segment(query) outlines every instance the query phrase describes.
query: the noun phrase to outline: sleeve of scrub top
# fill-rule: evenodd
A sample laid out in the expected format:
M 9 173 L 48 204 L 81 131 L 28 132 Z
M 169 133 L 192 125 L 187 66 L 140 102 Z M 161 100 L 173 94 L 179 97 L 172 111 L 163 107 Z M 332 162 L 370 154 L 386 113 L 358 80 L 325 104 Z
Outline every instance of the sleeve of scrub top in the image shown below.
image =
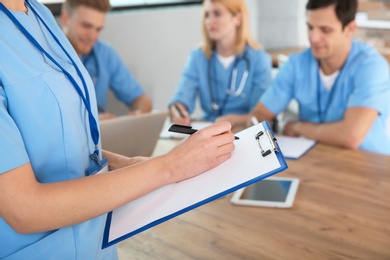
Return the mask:
M 354 73 L 354 83 L 355 87 L 348 101 L 348 107 L 367 107 L 378 111 L 379 114 L 383 112 L 387 108 L 390 97 L 389 67 L 387 61 L 383 57 L 378 54 L 364 58 L 358 69 Z
M 198 91 L 199 85 L 199 73 L 196 65 L 194 51 L 189 57 L 185 66 L 185 68 L 180 80 L 177 88 L 173 98 L 170 103 L 171 104 L 176 102 L 180 102 L 186 106 L 190 114 L 194 111 L 195 107 L 195 102 Z M 206 69 L 208 68 L 203 68 Z
M 254 90 L 253 94 L 250 100 L 250 106 L 252 110 L 254 108 L 264 92 L 269 88 L 272 82 L 272 63 L 269 54 L 263 51 L 260 51 L 253 65 L 254 66 L 253 71 L 253 82 L 252 82 Z
M 132 102 L 138 97 L 144 93 L 144 91 L 140 85 L 130 72 L 125 64 L 113 48 L 110 55 L 109 54 L 110 60 L 106 65 L 108 70 L 109 68 L 111 72 L 110 75 L 110 87 L 113 91 L 117 99 L 121 101 L 127 105 L 127 106 L 131 106 Z
M 0 127 L 1 131 L 0 136 L 0 174 L 18 167 L 24 164 L 29 162 L 29 158 L 26 151 L 23 140 L 17 126 L 12 118 L 9 114 L 7 108 L 7 99 L 3 87 L 0 86 Z
M 272 84 L 265 92 L 262 96 L 260 100 L 266 108 L 276 115 L 284 111 L 293 97 L 294 89 L 295 74 L 296 62 L 293 55 L 291 55 L 288 61 L 279 69 L 277 74 Z

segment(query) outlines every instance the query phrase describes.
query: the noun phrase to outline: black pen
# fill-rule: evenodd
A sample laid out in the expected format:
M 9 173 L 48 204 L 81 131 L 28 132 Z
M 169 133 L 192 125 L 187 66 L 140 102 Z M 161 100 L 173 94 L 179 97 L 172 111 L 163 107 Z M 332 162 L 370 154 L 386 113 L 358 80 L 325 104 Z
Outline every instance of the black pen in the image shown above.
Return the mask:
M 190 126 L 181 125 L 177 124 L 173 124 L 168 130 L 169 132 L 173 132 L 191 135 L 199 130 L 195 129 L 194 129 Z M 239 140 L 239 137 L 235 136 L 235 140 Z
M 177 104 L 172 105 L 174 106 L 174 107 L 182 118 L 186 116 L 184 114 L 183 112 Z

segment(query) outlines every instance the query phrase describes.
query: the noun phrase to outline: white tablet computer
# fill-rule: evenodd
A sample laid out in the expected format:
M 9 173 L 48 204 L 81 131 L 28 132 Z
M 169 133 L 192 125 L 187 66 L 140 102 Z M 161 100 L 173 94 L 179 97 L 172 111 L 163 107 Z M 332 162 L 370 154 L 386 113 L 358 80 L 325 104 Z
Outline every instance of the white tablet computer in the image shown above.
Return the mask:
M 270 207 L 283 208 L 288 208 L 292 207 L 299 183 L 299 179 L 295 178 L 273 177 L 265 179 L 238 190 L 234 193 L 231 199 L 232 203 L 237 205 L 256 206 Z

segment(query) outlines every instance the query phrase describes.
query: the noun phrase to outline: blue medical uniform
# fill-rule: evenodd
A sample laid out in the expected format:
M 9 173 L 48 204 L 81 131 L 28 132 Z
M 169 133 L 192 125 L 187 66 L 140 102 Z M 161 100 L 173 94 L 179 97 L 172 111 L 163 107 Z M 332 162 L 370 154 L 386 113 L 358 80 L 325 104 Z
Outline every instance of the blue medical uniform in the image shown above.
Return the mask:
M 30 162 L 37 180 L 42 183 L 59 182 L 84 177 L 88 168 L 95 163 L 88 156 L 95 150 L 91 135 L 86 108 L 75 88 L 61 70 L 36 48 L 4 13 L 0 10 L 0 83 L 0 174 L 11 170 Z M 0 216 L 0 259 L 117 259 L 116 247 L 101 250 L 106 215 L 93 219 L 73 226 L 45 232 L 30 234 L 18 234 Z M 33 12 L 28 6 L 28 15 L 22 12 L 10 11 L 16 18 L 32 35 L 75 79 L 85 94 L 81 80 L 71 62 Z M 27 0 L 43 19 L 79 67 L 87 83 L 93 115 L 97 118 L 96 100 L 92 82 L 77 55 L 57 24 L 49 10 L 35 0 Z
M 270 56 L 264 50 L 256 50 L 247 45 L 243 54 L 238 55 L 233 62 L 226 70 L 218 59 L 216 50 L 209 60 L 201 49 L 194 50 L 190 55 L 174 96 L 170 103 L 179 102 L 185 104 L 190 114 L 194 111 L 197 97 L 199 96 L 201 106 L 203 113 L 202 120 L 213 121 L 220 116 L 230 114 L 247 114 L 252 110 L 265 90 L 271 83 L 272 79 L 271 72 L 272 68 Z M 238 88 L 245 70 L 249 70 L 249 75 L 246 81 L 243 91 L 244 96 L 233 96 L 226 93 L 230 89 L 232 77 L 232 73 L 235 68 L 237 69 L 237 77 L 235 89 Z M 215 101 L 220 108 L 215 111 L 212 107 L 213 97 L 214 96 Z
M 389 117 L 390 85 L 388 63 L 374 48 L 365 43 L 353 41 L 349 55 L 336 80 L 331 90 L 326 89 L 319 77 L 319 64 L 309 49 L 297 54 L 292 54 L 286 64 L 282 66 L 271 87 L 262 96 L 261 101 L 272 113 L 278 114 L 284 110 L 291 99 L 296 99 L 299 105 L 299 117 L 301 121 L 317 123 L 328 123 L 342 120 L 346 109 L 353 107 L 366 107 L 378 111 L 378 117 L 359 148 L 365 150 L 386 154 L 390 154 L 390 142 L 386 121 Z
M 122 101 L 126 106 L 130 107 L 134 100 L 143 94 L 145 92 L 140 85 L 127 68 L 125 64 L 121 59 L 117 52 L 108 44 L 100 40 L 98 40 L 89 54 L 80 57 L 91 77 L 94 82 L 98 107 L 104 110 L 106 109 L 108 93 L 109 89 L 111 89 L 118 100 Z

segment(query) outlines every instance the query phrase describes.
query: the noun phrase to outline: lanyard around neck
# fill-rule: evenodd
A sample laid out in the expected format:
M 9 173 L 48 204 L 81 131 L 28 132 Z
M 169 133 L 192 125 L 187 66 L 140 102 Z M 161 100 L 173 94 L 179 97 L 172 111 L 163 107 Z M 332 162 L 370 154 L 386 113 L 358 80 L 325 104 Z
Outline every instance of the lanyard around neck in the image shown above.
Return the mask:
M 333 99 L 335 92 L 335 88 L 337 84 L 339 77 L 341 73 L 341 69 L 333 84 L 330 91 L 331 91 L 327 101 L 326 104 L 326 106 L 324 110 L 322 110 L 321 99 L 321 85 L 323 84 L 321 79 L 320 76 L 320 68 L 318 64 L 317 79 L 317 100 L 318 112 L 320 123 L 325 123 L 326 116 L 330 105 Z
M 68 52 L 67 52 L 58 39 L 43 20 L 29 3 L 28 0 L 25 0 L 26 4 L 29 6 L 32 11 L 49 32 L 55 41 L 62 50 L 71 61 L 76 70 L 78 75 L 83 83 L 83 87 L 85 92 L 85 98 L 80 87 L 76 81 L 71 74 L 67 71 L 48 53 L 22 25 L 4 5 L 0 2 L 0 8 L 9 18 L 15 25 L 35 47 L 39 50 L 64 73 L 73 85 L 81 98 L 85 106 L 88 113 L 89 122 L 91 135 L 93 141 L 95 145 L 95 152 L 89 156 L 99 165 L 101 165 L 98 148 L 99 134 L 97 123 L 92 113 L 91 108 L 88 89 L 84 78 L 79 68 Z
M 94 49 L 93 47 L 89 54 L 80 57 L 81 60 L 84 66 L 87 70 L 91 77 L 93 81 L 96 90 L 97 81 L 98 83 L 99 73 L 99 65 L 98 60 Z

